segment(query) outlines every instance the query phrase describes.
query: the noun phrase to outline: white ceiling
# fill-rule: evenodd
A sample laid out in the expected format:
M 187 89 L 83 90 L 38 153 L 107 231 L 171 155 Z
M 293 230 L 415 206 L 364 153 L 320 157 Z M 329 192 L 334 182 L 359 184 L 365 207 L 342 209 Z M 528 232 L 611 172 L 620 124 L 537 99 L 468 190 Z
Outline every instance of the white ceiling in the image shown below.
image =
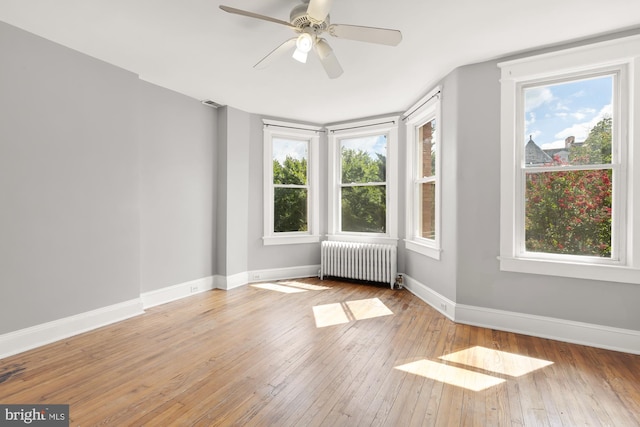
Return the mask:
M 217 7 L 222 4 L 288 21 L 290 9 L 301 0 L 0 0 L 0 20 L 138 74 L 142 79 L 198 99 L 208 99 L 249 112 L 322 124 L 406 110 L 439 80 L 456 67 L 527 50 L 614 32 L 640 27 L 640 0 L 438 0 L 334 0 L 330 22 L 399 29 L 404 39 L 397 48 L 327 37 L 344 70 L 344 74 L 336 80 L 329 79 L 317 59 L 311 56 L 306 65 L 285 56 L 264 70 L 255 70 L 252 65 L 295 33 L 285 26 L 226 13 Z

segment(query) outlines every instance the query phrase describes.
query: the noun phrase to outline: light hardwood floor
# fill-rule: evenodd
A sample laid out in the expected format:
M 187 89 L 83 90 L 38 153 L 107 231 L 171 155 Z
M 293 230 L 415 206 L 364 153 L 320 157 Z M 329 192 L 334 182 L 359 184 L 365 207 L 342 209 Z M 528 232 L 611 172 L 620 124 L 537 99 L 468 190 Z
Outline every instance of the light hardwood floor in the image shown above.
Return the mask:
M 69 403 L 71 426 L 113 425 L 118 426 L 365 426 L 374 425 L 397 426 L 640 426 L 640 356 L 610 351 L 464 325 L 455 324 L 405 290 L 327 280 L 307 279 L 243 287 L 228 291 L 214 290 L 150 309 L 144 315 L 21 354 L 0 361 L 0 403 Z

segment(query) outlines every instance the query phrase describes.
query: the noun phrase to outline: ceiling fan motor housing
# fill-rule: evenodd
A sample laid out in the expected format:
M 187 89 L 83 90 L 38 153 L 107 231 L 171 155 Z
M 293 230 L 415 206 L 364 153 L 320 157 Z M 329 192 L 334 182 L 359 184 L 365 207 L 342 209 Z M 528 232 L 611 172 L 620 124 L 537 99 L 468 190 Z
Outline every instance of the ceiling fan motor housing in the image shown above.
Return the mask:
M 328 28 L 329 24 L 329 15 L 321 22 L 314 20 L 307 14 L 308 4 L 304 3 L 296 5 L 291 11 L 290 14 L 290 23 L 301 31 L 308 27 L 312 28 L 315 34 L 320 34 Z

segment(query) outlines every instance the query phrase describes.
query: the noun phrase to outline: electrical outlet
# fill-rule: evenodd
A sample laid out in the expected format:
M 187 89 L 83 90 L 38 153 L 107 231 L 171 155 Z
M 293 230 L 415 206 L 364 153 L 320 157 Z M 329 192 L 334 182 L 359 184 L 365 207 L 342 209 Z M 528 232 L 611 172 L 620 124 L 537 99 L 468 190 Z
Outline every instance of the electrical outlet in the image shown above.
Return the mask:
M 253 275 L 253 279 L 256 280 L 260 279 L 261 278 L 259 273 L 254 273 Z
M 191 293 L 195 293 L 199 290 L 197 285 L 191 285 L 190 290 Z
M 446 303 L 440 303 L 441 310 L 445 311 L 447 310 L 447 306 Z

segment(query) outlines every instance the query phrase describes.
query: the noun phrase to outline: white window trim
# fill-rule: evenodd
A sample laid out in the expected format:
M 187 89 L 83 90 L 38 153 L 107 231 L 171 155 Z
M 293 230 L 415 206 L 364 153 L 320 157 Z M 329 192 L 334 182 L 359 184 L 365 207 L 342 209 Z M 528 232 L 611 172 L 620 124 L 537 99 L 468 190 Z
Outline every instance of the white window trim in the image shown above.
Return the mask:
M 405 220 L 406 230 L 405 247 L 410 250 L 440 261 L 441 249 L 441 159 L 442 155 L 441 142 L 441 116 L 440 87 L 436 87 L 409 109 L 405 115 L 407 156 L 406 161 L 406 203 Z M 419 128 L 435 117 L 437 127 L 435 143 L 436 147 L 435 205 L 435 239 L 427 239 L 418 235 L 419 221 L 419 208 L 417 197 L 416 175 L 419 169 L 419 161 L 421 153 L 419 149 L 417 133 Z
M 632 148 L 640 139 L 640 35 L 624 38 L 541 55 L 500 63 L 501 73 L 501 194 L 500 269 L 506 271 L 628 283 L 640 283 L 640 227 L 634 225 L 634 218 L 640 214 L 640 170 L 634 171 L 633 165 L 640 168 L 640 150 Z M 518 216 L 522 209 L 515 201 L 522 200 L 523 187 L 519 166 L 516 159 L 520 159 L 522 147 L 513 141 L 520 141 L 523 131 L 517 124 L 521 114 L 519 100 L 521 86 L 526 83 L 556 78 L 560 76 L 581 76 L 599 70 L 620 69 L 621 73 L 619 93 L 627 93 L 627 97 L 619 96 L 617 115 L 621 145 L 619 170 L 622 177 L 626 176 L 626 188 L 617 194 L 627 203 L 618 205 L 623 215 L 613 218 L 613 227 L 622 227 L 619 260 L 592 262 L 579 262 L 575 259 L 550 256 L 544 259 L 523 256 L 518 244 Z M 619 224 L 621 218 L 626 218 L 626 224 Z
M 398 166 L 398 116 L 390 116 L 369 120 L 357 121 L 328 126 L 328 208 L 328 240 L 350 241 L 357 242 L 390 244 L 397 245 L 398 235 L 397 221 L 398 217 Z M 340 222 L 341 206 L 340 201 L 341 165 L 340 140 L 365 136 L 375 134 L 387 134 L 386 195 L 386 233 L 364 233 L 344 232 L 340 231 Z
M 264 226 L 263 245 L 269 245 L 296 244 L 315 243 L 320 241 L 319 198 L 319 134 L 321 127 L 305 125 L 294 123 L 263 119 L 264 128 L 263 132 L 264 152 L 263 180 L 264 184 Z M 308 176 L 309 185 L 307 213 L 308 219 L 308 231 L 279 233 L 274 232 L 274 203 L 273 180 L 273 149 L 272 142 L 275 137 L 309 140 Z

